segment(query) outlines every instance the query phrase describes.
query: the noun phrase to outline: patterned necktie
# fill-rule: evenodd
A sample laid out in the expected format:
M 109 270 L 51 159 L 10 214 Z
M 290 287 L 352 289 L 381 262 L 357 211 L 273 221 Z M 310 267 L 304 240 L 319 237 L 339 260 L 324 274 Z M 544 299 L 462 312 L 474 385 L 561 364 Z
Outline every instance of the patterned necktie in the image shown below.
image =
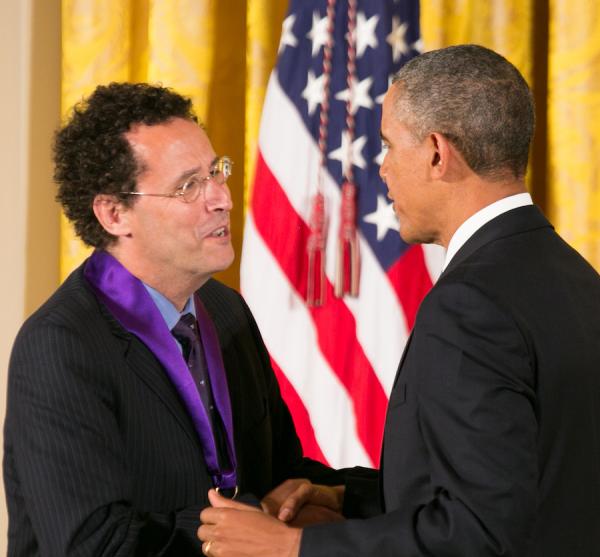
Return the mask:
M 213 423 L 214 404 L 213 402 L 209 379 L 207 375 L 202 346 L 199 338 L 196 319 L 192 313 L 185 313 L 172 330 L 172 334 L 182 346 L 183 356 L 187 363 L 195 383 L 201 399 Z
M 203 404 L 208 414 L 218 451 L 218 457 L 220 462 L 228 462 L 224 433 L 220 418 L 215 408 L 210 381 L 207 371 L 196 319 L 192 313 L 185 313 L 171 331 L 182 347 L 183 356 L 187 363 Z

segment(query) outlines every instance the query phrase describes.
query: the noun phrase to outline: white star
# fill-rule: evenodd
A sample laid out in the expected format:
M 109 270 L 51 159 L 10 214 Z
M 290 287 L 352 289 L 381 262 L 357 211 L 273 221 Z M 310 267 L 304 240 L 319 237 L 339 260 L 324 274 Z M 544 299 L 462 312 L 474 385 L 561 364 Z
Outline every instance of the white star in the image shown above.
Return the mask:
M 417 51 L 417 52 L 422 53 L 424 49 L 424 44 L 422 38 L 419 38 L 417 41 L 412 44 L 412 48 Z
M 361 57 L 364 53 L 367 47 L 370 47 L 374 49 L 378 47 L 378 41 L 375 32 L 376 26 L 379 20 L 379 16 L 376 15 L 366 19 L 365 15 L 362 11 L 357 14 L 356 28 L 355 33 L 356 39 L 357 57 Z
M 297 39 L 294 35 L 292 31 L 293 26 L 295 22 L 296 16 L 292 14 L 287 17 L 283 22 L 282 27 L 282 33 L 278 50 L 278 53 L 280 53 L 284 50 L 287 45 L 293 47 L 297 46 Z
M 328 39 L 328 33 L 327 24 L 328 22 L 327 17 L 321 18 L 320 17 L 318 12 L 313 12 L 313 19 L 311 31 L 307 35 L 308 38 L 312 40 L 312 54 L 313 58 L 319 52 L 320 48 L 326 44 Z
M 373 159 L 374 162 L 380 166 L 382 165 L 386 154 L 386 150 L 385 150 L 382 145 L 382 148 L 380 152 L 375 159 Z
M 378 96 L 375 99 L 378 104 L 382 104 L 384 98 L 386 93 L 387 93 L 387 89 L 385 92 Z M 392 76 L 391 74 L 388 78 L 388 91 L 391 86 L 392 84 Z
M 387 36 L 386 41 L 391 45 L 393 54 L 393 61 L 396 62 L 400 59 L 401 55 L 405 55 L 409 53 L 409 47 L 406 43 L 406 38 L 405 36 L 408 29 L 408 23 L 402 23 L 398 17 L 394 16 L 392 20 L 392 32 Z
M 351 113 L 355 114 L 359 107 L 363 107 L 369 109 L 373 108 L 373 102 L 368 93 L 373 81 L 373 77 L 368 77 L 358 83 L 355 78 L 352 78 L 352 88 L 343 90 L 335 95 L 335 98 L 339 100 L 346 101 L 351 100 Z
M 307 84 L 302 93 L 302 97 L 308 102 L 308 114 L 312 115 L 318 105 L 322 103 L 324 99 L 324 89 L 323 84 L 325 73 L 316 78 L 313 71 L 309 69 L 307 81 Z
M 365 222 L 376 225 L 377 229 L 377 241 L 381 241 L 386 235 L 389 230 L 399 231 L 399 224 L 393 209 L 393 203 L 388 203 L 382 195 L 377 195 L 377 209 L 372 213 L 365 215 L 363 219 Z
M 329 154 L 329 158 L 333 160 L 339 160 L 342 164 L 342 171 L 344 175 L 346 175 L 351 163 L 356 166 L 362 169 L 366 168 L 366 163 L 361 151 L 364 147 L 367 140 L 367 136 L 362 136 L 354 140 L 350 149 L 349 141 L 350 143 L 348 131 L 343 131 L 341 139 L 341 146 Z

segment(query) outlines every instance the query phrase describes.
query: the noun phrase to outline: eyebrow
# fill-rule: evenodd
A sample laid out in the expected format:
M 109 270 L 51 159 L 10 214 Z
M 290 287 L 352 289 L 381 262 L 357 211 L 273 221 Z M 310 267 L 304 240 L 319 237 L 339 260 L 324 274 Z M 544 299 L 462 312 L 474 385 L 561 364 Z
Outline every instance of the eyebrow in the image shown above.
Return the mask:
M 178 176 L 174 181 L 174 185 L 175 187 L 179 187 L 188 179 L 192 176 L 199 173 L 201 167 L 196 167 L 185 171 Z
M 186 171 L 179 175 L 175 181 L 175 185 L 178 186 L 182 184 L 186 180 L 192 176 L 200 173 L 202 166 L 198 166 L 193 168 Z M 219 159 L 219 157 L 215 156 L 209 165 L 209 174 L 211 168 L 213 168 L 216 163 Z
M 381 129 L 380 128 L 379 133 L 380 139 L 384 142 L 389 143 L 388 139 L 387 138 L 383 133 Z

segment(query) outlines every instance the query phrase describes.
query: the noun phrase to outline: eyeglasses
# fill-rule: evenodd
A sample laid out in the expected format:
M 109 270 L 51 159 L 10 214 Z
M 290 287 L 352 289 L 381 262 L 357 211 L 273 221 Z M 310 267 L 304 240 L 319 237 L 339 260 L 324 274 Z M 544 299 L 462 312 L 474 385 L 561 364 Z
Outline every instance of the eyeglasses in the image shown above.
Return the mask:
M 194 174 L 187 178 L 183 184 L 177 188 L 175 192 L 166 194 L 132 191 L 118 192 L 124 195 L 147 196 L 152 197 L 177 198 L 186 203 L 192 203 L 197 200 L 201 192 L 204 192 L 205 188 L 208 183 L 212 182 L 220 186 L 226 183 L 227 179 L 231 176 L 233 161 L 227 156 L 223 156 L 218 158 L 211 166 L 209 175 L 202 177 L 197 174 Z

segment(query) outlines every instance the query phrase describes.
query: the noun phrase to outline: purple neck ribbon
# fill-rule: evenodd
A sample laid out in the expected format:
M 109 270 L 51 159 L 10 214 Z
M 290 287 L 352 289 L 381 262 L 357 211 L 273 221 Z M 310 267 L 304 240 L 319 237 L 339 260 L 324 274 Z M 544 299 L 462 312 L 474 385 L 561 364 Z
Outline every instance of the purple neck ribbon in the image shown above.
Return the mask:
M 179 394 L 192 420 L 201 443 L 208 470 L 212 477 L 213 484 L 220 489 L 235 489 L 237 484 L 236 463 L 233 436 L 233 422 L 227 382 L 217 334 L 211 319 L 198 296 L 194 295 L 196 315 L 215 404 L 225 429 L 227 449 L 231 469 L 220 469 L 215 440 L 208 415 L 183 356 L 157 307 L 140 280 L 135 277 L 108 252 L 96 250 L 85 263 L 84 275 L 99 298 L 124 328 L 138 337 L 151 351 L 163 366 Z

